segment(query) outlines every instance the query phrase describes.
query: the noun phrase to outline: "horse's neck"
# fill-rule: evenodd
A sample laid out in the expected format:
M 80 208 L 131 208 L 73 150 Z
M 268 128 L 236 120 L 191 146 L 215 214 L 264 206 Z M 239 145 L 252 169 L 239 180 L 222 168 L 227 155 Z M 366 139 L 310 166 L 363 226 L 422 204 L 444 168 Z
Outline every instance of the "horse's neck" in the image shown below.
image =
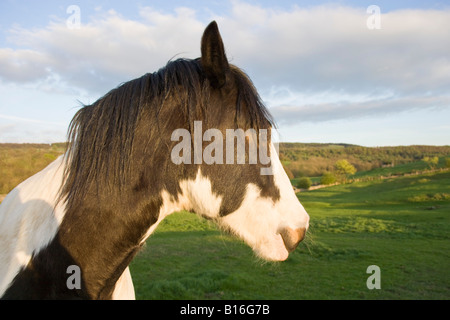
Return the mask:
M 145 241 L 163 219 L 172 212 L 187 208 L 187 200 L 181 195 L 175 200 L 166 190 L 153 194 L 148 189 L 137 192 L 131 187 L 124 190 L 110 190 L 94 196 L 88 191 L 86 197 L 81 202 L 66 208 L 66 213 L 58 232 L 58 241 L 70 254 L 73 259 L 80 267 L 90 296 L 96 298 L 109 298 L 117 281 Z
M 161 199 L 155 199 L 142 206 L 130 206 L 128 211 L 124 203 L 116 206 L 110 204 L 106 205 L 85 203 L 76 208 L 69 208 L 58 232 L 58 243 L 66 250 L 73 262 L 80 267 L 87 292 L 94 298 L 109 298 L 116 282 L 142 245 L 148 229 L 158 221 L 158 215 L 161 204 Z

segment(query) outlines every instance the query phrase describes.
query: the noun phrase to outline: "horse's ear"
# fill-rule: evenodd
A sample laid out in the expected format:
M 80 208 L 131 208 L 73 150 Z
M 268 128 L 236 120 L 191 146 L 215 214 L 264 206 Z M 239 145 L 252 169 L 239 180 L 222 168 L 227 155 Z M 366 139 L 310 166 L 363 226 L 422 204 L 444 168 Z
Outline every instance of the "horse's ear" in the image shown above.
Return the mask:
M 218 88 L 222 87 L 226 81 L 226 74 L 229 69 L 228 61 L 226 56 L 222 39 L 216 22 L 212 21 L 206 28 L 202 37 L 201 46 L 201 63 L 208 79 L 213 87 Z

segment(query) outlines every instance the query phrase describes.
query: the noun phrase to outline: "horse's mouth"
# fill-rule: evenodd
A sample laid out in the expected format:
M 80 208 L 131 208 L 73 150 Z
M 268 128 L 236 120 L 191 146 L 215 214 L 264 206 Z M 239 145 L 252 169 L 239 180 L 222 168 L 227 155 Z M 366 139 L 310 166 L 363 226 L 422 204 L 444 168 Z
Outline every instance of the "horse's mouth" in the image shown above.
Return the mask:
M 304 238 L 306 233 L 306 228 L 301 228 L 293 229 L 289 227 L 285 227 L 280 229 L 276 235 L 274 235 L 273 241 L 269 248 L 259 248 L 259 250 L 256 250 L 259 256 L 264 259 L 270 261 L 284 261 L 288 258 L 289 254 L 295 250 L 299 244 Z

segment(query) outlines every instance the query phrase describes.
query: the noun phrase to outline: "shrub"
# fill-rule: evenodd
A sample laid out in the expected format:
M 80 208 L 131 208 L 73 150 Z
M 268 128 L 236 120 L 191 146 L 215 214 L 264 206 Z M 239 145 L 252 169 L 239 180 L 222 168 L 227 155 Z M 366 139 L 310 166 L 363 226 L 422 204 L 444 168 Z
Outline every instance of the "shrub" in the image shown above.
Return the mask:
M 445 164 L 446 168 L 450 168 L 450 158 L 446 158 L 445 160 Z
M 429 157 L 427 156 L 422 159 L 422 160 L 427 163 L 429 167 L 433 169 L 438 165 L 439 159 L 437 156 L 433 157 Z
M 335 164 L 335 168 L 338 174 L 345 175 L 349 174 L 350 175 L 354 174 L 356 172 L 356 168 L 346 160 L 344 159 L 342 160 L 338 160 Z
M 300 178 L 297 183 L 297 187 L 301 189 L 308 189 L 310 188 L 312 184 L 311 180 L 307 177 L 302 177 L 304 178 Z
M 346 182 L 349 175 L 353 175 L 356 171 L 356 169 L 352 164 L 348 162 L 349 161 L 344 159 L 342 160 L 338 160 L 335 164 L 334 169 L 335 167 L 335 173 L 337 176 L 339 181 L 342 182 Z
M 325 172 L 322 176 L 320 182 L 320 183 L 324 185 L 328 185 L 332 184 L 336 182 L 336 178 L 333 173 L 329 172 Z

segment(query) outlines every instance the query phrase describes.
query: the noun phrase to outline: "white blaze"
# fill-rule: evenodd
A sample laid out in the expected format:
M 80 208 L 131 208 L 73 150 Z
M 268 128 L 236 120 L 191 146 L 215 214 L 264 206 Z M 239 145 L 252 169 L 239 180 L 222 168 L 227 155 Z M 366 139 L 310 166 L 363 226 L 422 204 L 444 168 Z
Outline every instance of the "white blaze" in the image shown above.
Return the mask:
M 288 177 L 283 168 L 276 152 L 274 145 L 271 143 L 271 166 L 274 177 L 275 185 L 280 189 L 280 199 L 275 202 L 269 198 L 261 196 L 260 188 L 253 184 L 248 184 L 245 196 L 242 205 L 234 212 L 224 217 L 220 220 L 221 224 L 233 232 L 249 244 L 258 255 L 265 259 L 270 260 L 281 261 L 287 259 L 289 253 L 285 246 L 282 238 L 279 232 L 280 228 L 288 227 L 293 229 L 302 228 L 308 229 L 309 223 L 309 217 L 305 210 L 297 198 Z

